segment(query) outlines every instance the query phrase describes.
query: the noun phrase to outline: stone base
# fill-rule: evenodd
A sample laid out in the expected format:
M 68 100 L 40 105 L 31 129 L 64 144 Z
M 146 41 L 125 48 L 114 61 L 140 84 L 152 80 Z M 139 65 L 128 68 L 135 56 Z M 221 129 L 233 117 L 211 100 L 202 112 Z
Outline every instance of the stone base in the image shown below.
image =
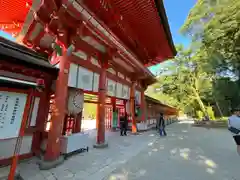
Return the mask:
M 41 160 L 40 158 L 38 165 L 39 163 L 39 169 L 42 170 L 48 170 L 52 168 L 54 168 L 63 163 L 64 162 L 64 158 L 65 157 L 61 156 L 59 158 L 53 161 L 45 161 L 43 157 L 41 157 Z
M 97 144 L 97 143 L 93 145 L 93 148 L 100 149 L 107 148 L 108 147 L 108 143 L 106 141 L 105 143 L 99 144 Z

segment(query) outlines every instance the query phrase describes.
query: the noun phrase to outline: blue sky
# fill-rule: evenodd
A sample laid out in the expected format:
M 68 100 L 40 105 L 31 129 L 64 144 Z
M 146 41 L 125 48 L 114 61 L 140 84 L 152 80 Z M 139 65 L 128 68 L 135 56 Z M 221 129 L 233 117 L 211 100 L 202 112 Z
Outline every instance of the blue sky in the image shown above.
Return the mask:
M 2 31 L 0 31 L 0 36 L 1 36 L 13 41 L 15 40 L 12 36 Z
M 168 18 L 169 23 L 171 31 L 173 38 L 174 44 L 183 44 L 184 46 L 188 46 L 189 42 L 189 40 L 179 34 L 179 30 L 183 24 L 190 10 L 194 5 L 196 2 L 196 0 L 164 0 L 164 4 Z M 164 67 L 164 65 L 168 63 L 167 61 L 166 63 L 162 63 L 150 68 L 151 71 L 155 74 L 158 70 L 159 68 Z
M 185 20 L 188 15 L 189 11 L 194 5 L 196 2 L 196 0 L 182 0 L 184 1 L 178 0 L 164 0 L 164 3 L 171 31 L 173 38 L 174 43 L 177 44 L 183 44 L 184 46 L 188 46 L 189 42 L 190 41 L 186 38 L 180 35 L 179 32 L 180 27 L 182 26 Z M 151 71 L 155 74 L 158 70 L 160 68 L 165 66 L 163 65 L 168 63 L 166 62 L 167 63 L 162 63 L 153 67 L 150 68 Z M 3 36 L 9 39 L 14 40 L 11 36 L 1 31 L 0 32 L 0 36 Z

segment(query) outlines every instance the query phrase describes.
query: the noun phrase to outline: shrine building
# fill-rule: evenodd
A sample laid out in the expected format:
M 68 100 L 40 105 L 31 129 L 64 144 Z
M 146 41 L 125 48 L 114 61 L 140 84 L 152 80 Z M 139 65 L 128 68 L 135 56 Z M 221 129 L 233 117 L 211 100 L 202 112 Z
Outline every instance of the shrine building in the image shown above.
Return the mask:
M 21 126 L 21 118 L 28 118 L 27 125 L 24 131 L 24 136 L 31 136 L 27 138 L 29 149 L 25 152 L 20 153 L 24 158 L 33 155 L 42 156 L 43 163 L 56 163 L 60 161 L 62 152 L 61 140 L 63 136 L 75 139 L 75 144 L 81 143 L 81 127 L 83 115 L 90 104 L 96 121 L 97 134 L 94 148 L 105 148 L 108 144 L 105 139 L 105 131 L 119 129 L 119 117 L 127 113 L 132 134 L 137 134 L 138 128 L 137 124 L 144 123 L 154 123 L 161 112 L 170 117 L 177 115 L 177 110 L 149 97 L 145 96 L 144 92 L 148 86 L 156 82 L 154 75 L 147 68 L 172 58 L 176 55 L 176 51 L 172 39 L 167 18 L 162 0 L 33 0 L 1 0 L 0 30 L 5 31 L 15 37 L 17 42 L 29 48 L 25 48 L 2 39 L 0 47 L 11 46 L 11 51 L 7 50 L 6 58 L 0 60 L 0 80 L 5 82 L 0 87 L 0 98 L 6 98 L 10 96 L 21 104 L 18 113 L 23 112 L 12 125 L 7 125 L 5 130 L 0 132 L 0 142 L 2 147 L 2 141 L 11 138 L 17 138 L 18 134 L 12 132 Z M 0 162 L 12 157 L 10 155 L 2 156 L 0 151 Z M 8 102 L 17 104 L 13 99 Z M 0 49 L 1 54 L 6 50 Z M 0 106 L 4 104 L 1 99 Z M 11 113 L 3 116 L 9 117 Z M 1 116 L 0 123 L 4 120 Z

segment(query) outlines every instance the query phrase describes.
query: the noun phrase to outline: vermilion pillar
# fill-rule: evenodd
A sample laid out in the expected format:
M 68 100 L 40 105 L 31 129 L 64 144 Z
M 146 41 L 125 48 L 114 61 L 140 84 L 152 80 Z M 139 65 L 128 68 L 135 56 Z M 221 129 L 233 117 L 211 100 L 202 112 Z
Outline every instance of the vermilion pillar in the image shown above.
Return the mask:
M 62 136 L 62 132 L 63 128 L 65 115 L 66 111 L 68 96 L 68 77 L 70 66 L 69 58 L 68 58 L 66 49 L 65 51 L 64 49 L 61 58 L 60 56 L 59 73 L 58 77 L 56 81 L 55 100 L 54 107 L 54 111 L 52 114 L 51 123 L 51 127 L 48 136 L 46 152 L 44 158 L 45 161 L 54 161 L 58 159 L 60 155 L 60 137 Z
M 102 63 L 101 61 L 101 66 L 102 68 L 100 73 L 99 82 L 99 91 L 98 98 L 99 102 L 97 108 L 97 114 L 96 123 L 97 131 L 96 144 L 93 146 L 96 148 L 103 148 L 108 146 L 108 145 L 105 141 L 105 106 L 106 92 L 106 88 L 107 70 L 108 62 L 104 59 Z
M 40 107 L 38 110 L 36 122 L 37 131 L 36 131 L 33 136 L 32 149 L 32 153 L 33 151 L 36 156 L 39 156 L 41 151 L 41 147 L 42 133 L 44 132 L 45 128 L 45 120 L 47 119 L 49 110 L 50 98 L 51 89 L 52 81 L 51 79 L 45 79 L 45 88 L 43 92 L 41 92 L 39 106 Z
M 81 132 L 82 120 L 82 112 L 81 112 L 77 114 L 75 118 L 75 122 L 74 126 L 73 133 L 76 133 Z
M 137 133 L 137 127 L 135 115 L 135 88 L 136 84 L 137 83 L 133 82 L 130 90 L 130 110 L 132 118 L 132 133 Z

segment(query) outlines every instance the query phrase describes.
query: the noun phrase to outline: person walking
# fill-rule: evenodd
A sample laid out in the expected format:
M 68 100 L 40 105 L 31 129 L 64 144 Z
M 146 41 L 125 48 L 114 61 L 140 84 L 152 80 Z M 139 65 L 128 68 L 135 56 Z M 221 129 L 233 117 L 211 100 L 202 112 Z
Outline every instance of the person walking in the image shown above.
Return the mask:
M 126 137 L 127 133 L 128 121 L 128 117 L 126 112 L 125 115 L 120 117 L 120 136 L 121 136 L 125 135 Z
M 237 146 L 237 151 L 240 156 L 240 108 L 236 108 L 232 110 L 232 115 L 229 117 L 228 122 L 228 129 L 232 134 L 234 139 Z
M 163 115 L 163 113 L 160 113 L 159 124 L 159 128 L 160 136 L 165 135 L 163 136 L 167 136 L 167 134 L 165 130 L 165 121 Z

